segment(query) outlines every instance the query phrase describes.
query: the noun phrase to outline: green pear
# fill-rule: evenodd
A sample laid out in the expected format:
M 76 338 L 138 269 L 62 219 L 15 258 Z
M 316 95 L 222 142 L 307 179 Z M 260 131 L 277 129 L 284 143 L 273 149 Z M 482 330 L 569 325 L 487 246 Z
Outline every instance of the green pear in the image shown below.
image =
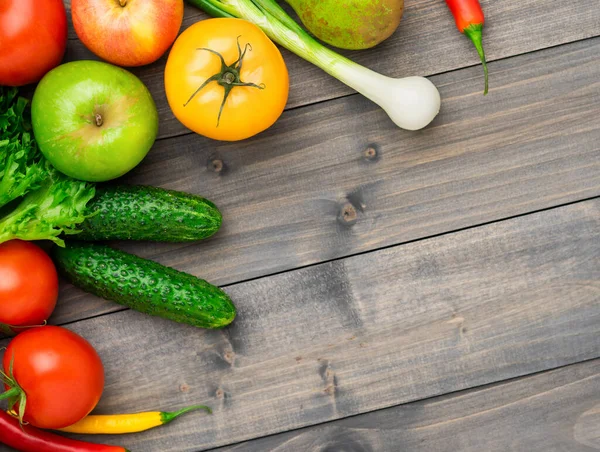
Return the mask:
M 307 29 L 319 39 L 338 48 L 355 50 L 371 48 L 388 38 L 398 28 L 403 12 L 404 0 L 286 0 L 298 15 Z

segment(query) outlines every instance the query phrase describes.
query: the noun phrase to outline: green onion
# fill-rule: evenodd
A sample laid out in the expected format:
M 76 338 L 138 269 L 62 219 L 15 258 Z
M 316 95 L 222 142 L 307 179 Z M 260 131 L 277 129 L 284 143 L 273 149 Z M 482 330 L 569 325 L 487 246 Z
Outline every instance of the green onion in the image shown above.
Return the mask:
M 426 127 L 437 115 L 440 108 L 440 96 L 436 87 L 427 78 L 415 76 L 397 79 L 385 76 L 362 66 L 342 56 L 319 43 L 305 31 L 273 0 L 186 0 L 191 4 L 202 9 L 209 14 L 216 17 L 235 17 L 247 20 L 257 25 L 274 41 L 320 68 L 377 104 L 384 110 L 398 127 L 409 130 L 416 130 Z

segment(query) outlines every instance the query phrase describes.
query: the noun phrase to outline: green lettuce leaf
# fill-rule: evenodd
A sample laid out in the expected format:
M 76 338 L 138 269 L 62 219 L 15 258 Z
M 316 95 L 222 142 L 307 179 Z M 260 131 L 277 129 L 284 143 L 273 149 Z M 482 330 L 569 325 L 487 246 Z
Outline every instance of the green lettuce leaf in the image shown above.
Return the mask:
M 95 196 L 95 185 L 75 180 L 63 175 L 46 163 L 45 171 L 48 175 L 37 189 L 29 192 L 16 207 L 0 219 L 0 243 L 14 239 L 18 239 L 30 241 L 39 240 L 50 240 L 63 247 L 65 242 L 58 236 L 62 234 L 75 234 L 80 232 L 76 226 L 90 216 L 87 206 L 88 202 Z
M 63 234 L 74 234 L 78 232 L 77 225 L 84 221 L 88 215 L 86 206 L 95 194 L 95 185 L 72 179 L 60 173 L 52 167 L 42 155 L 32 135 L 29 109 L 27 100 L 18 96 L 17 89 L 0 87 L 0 243 L 13 239 L 30 240 L 51 240 L 64 247 L 64 242 L 59 236 Z
M 29 191 L 40 187 L 43 180 L 48 177 L 44 159 L 31 134 L 31 127 L 26 99 L 17 96 L 17 89 L 0 87 L 0 208 L 12 201 L 24 195 Z

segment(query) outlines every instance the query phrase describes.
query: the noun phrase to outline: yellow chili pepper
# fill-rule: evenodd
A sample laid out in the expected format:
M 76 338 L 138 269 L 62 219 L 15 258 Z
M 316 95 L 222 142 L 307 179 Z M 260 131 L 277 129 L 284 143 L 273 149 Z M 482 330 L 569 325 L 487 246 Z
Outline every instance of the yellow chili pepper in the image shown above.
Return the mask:
M 59 429 L 59 431 L 72 433 L 87 434 L 121 434 L 139 432 L 143 431 L 166 424 L 186 413 L 200 409 L 212 413 L 211 409 L 206 406 L 197 405 L 184 408 L 178 411 L 172 412 L 148 412 L 132 414 L 108 415 L 90 415 L 78 422 L 66 428 Z

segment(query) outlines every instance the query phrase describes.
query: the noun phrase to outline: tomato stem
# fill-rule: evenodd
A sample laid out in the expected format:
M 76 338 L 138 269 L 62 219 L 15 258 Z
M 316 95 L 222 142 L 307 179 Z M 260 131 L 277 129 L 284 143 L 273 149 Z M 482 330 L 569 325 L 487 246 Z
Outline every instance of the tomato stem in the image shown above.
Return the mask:
M 0 323 L 0 332 L 4 333 L 11 336 L 15 335 L 21 330 L 32 328 L 47 326 L 47 322 L 45 319 L 41 324 L 31 325 L 15 325 Z
M 19 397 L 21 393 L 21 390 L 17 387 L 13 387 L 1 394 L 0 395 L 0 400 L 3 400 L 12 398 Z
M 17 403 L 19 407 L 18 412 L 18 417 L 21 424 L 23 424 L 23 419 L 27 401 L 25 393 L 16 380 L 13 373 L 14 355 L 12 355 L 7 375 L 3 370 L 0 370 L 0 381 L 9 388 L 7 391 L 0 395 L 0 400 L 8 399 L 8 409 L 12 409 Z
M 15 334 L 10 325 L 2 323 L 0 323 L 0 332 L 1 332 L 7 335 L 11 336 Z
M 226 72 L 221 79 L 223 82 L 230 85 L 231 84 L 235 81 L 236 77 L 236 75 L 231 72 Z
M 221 64 L 221 70 L 207 79 L 190 97 L 183 105 L 185 108 L 193 98 L 208 84 L 215 81 L 224 88 L 224 96 L 219 111 L 217 121 L 218 128 L 225 104 L 232 89 L 237 86 L 243 86 L 264 89 L 267 87 L 263 84 L 258 85 L 256 84 L 243 82 L 240 77 L 240 73 L 242 68 L 243 59 L 248 50 L 252 52 L 252 47 L 250 43 L 246 43 L 242 52 L 239 40 L 241 36 L 238 36 L 237 40 L 238 52 L 238 59 L 230 65 L 227 65 L 222 55 L 214 50 L 206 48 L 200 48 L 196 49 L 207 51 L 219 57 Z

